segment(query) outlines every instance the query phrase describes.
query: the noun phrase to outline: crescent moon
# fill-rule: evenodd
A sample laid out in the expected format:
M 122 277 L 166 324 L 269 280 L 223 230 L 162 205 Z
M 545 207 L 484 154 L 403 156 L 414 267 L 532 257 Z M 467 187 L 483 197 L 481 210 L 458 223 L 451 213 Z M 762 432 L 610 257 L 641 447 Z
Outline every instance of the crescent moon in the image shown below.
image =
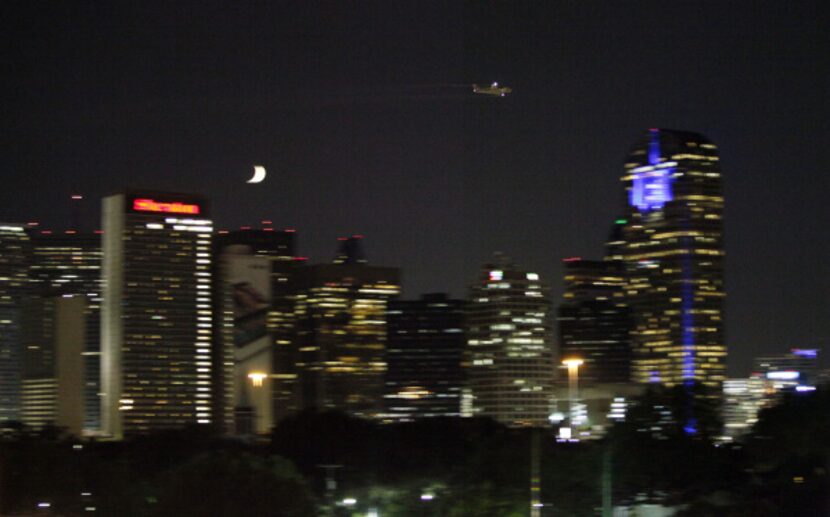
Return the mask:
M 266 170 L 264 166 L 256 165 L 254 167 L 254 173 L 253 177 L 248 180 L 247 179 L 247 183 L 260 183 L 265 179 L 266 175 Z

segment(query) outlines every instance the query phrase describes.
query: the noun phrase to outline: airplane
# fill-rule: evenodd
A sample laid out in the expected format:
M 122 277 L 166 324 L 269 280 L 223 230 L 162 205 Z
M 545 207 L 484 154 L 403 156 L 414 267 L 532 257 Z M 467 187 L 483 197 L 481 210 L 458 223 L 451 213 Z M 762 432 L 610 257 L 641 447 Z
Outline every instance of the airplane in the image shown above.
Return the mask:
M 472 85 L 474 93 L 479 94 L 497 96 L 504 97 L 512 92 L 511 88 L 502 86 L 500 87 L 497 82 L 493 82 L 490 86 L 480 86 L 477 84 Z

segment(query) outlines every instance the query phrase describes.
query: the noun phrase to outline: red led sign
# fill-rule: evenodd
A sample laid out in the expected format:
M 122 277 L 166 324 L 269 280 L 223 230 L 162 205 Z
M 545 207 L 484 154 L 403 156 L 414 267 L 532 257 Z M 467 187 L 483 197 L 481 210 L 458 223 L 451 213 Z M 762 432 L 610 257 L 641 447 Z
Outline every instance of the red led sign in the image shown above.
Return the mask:
M 158 202 L 152 199 L 140 198 L 133 201 L 133 209 L 137 211 L 160 212 L 166 213 L 189 214 L 200 214 L 200 207 L 195 204 L 187 204 L 179 202 Z

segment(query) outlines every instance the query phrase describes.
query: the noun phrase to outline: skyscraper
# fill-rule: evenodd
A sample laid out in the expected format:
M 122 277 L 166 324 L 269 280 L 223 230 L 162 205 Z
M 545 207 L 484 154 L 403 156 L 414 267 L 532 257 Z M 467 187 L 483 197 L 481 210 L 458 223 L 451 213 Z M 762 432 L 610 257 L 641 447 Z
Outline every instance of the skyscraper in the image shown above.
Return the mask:
M 293 301 L 290 296 L 290 281 L 296 265 L 300 262 L 294 255 L 294 231 L 276 231 L 269 227 L 259 230 L 247 229 L 231 232 L 220 232 L 215 241 L 215 300 L 217 323 L 215 327 L 215 375 L 214 392 L 217 403 L 217 419 L 222 421 L 226 430 L 234 429 L 240 433 L 267 432 L 279 417 L 284 416 L 283 404 L 276 404 L 293 383 L 293 376 L 286 380 L 274 374 L 293 357 L 289 352 L 294 328 Z M 233 418 L 236 411 L 239 417 L 235 423 Z
M 21 420 L 25 424 L 37 429 L 49 423 L 64 428 L 74 436 L 81 436 L 85 426 L 85 378 L 84 357 L 87 305 L 85 296 L 54 296 L 50 297 L 32 297 L 26 309 L 26 319 L 30 320 L 26 326 L 22 391 Z
M 627 209 L 623 226 L 621 252 L 628 278 L 626 294 L 634 318 L 632 336 L 634 352 L 633 379 L 641 383 L 658 383 L 669 386 L 699 383 L 711 389 L 712 393 L 720 393 L 725 371 L 726 347 L 724 339 L 723 200 L 717 147 L 701 134 L 674 130 L 652 129 L 645 133 L 629 152 L 622 179 L 625 189 Z
M 462 358 L 466 343 L 463 332 L 464 301 L 451 299 L 442 293 L 424 295 L 418 300 L 397 300 L 389 303 L 388 317 L 387 368 L 385 387 L 386 419 L 393 421 L 411 421 L 419 418 L 442 416 L 460 416 L 463 381 Z
M 386 373 L 387 313 L 388 302 L 400 294 L 400 271 L 396 268 L 372 266 L 367 263 L 361 248 L 361 236 L 340 239 L 340 247 L 335 263 L 311 265 L 297 270 L 294 295 L 296 328 L 293 340 L 296 360 L 293 365 L 285 364 L 277 374 L 286 378 L 296 376 L 294 395 L 287 402 L 297 409 L 315 407 L 319 409 L 338 409 L 356 416 L 374 418 L 380 417 L 383 411 L 384 377 Z
M 31 233 L 31 256 L 29 274 L 32 295 L 27 306 L 40 313 L 42 308 L 36 308 L 43 303 L 54 306 L 48 299 L 52 297 L 80 297 L 85 299 L 84 310 L 84 345 L 82 350 L 84 367 L 84 431 L 94 433 L 100 431 L 100 315 L 101 293 L 101 233 L 83 233 L 75 230 L 57 231 L 43 230 Z M 32 323 L 26 333 L 40 340 L 41 324 L 37 317 L 28 318 Z
M 211 389 L 212 356 L 211 243 L 213 230 L 207 201 L 194 195 L 143 191 L 131 191 L 104 198 L 102 211 L 104 237 L 103 248 L 102 355 L 103 429 L 106 434 L 115 437 L 199 423 L 208 424 L 213 420 Z
M 22 305 L 28 289 L 29 238 L 23 225 L 16 224 L 0 223 L 0 422 L 5 421 L 19 420 L 20 412 L 22 354 Z
M 497 257 L 496 263 L 485 265 L 471 289 L 466 319 L 468 378 L 472 393 L 473 415 L 489 416 L 504 424 L 513 426 L 546 425 L 552 409 L 553 385 L 555 368 L 552 346 L 549 291 L 537 273 L 527 271 L 509 263 L 505 257 Z
M 610 260 L 603 261 L 587 260 L 575 257 L 565 260 L 565 285 L 564 300 L 557 312 L 560 358 L 579 358 L 585 361 L 579 369 L 579 383 L 625 383 L 630 381 L 632 356 L 629 333 L 631 328 L 629 311 L 624 298 L 625 276 L 622 262 Z

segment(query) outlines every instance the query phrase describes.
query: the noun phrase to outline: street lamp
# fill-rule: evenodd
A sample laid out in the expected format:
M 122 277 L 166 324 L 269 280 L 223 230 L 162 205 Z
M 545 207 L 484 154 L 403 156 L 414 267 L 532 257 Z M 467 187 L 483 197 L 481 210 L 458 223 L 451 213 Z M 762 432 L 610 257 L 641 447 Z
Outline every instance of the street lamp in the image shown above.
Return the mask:
M 579 358 L 566 358 L 561 362 L 567 367 L 568 371 L 569 404 L 570 425 L 573 427 L 575 423 L 575 408 L 578 395 L 578 370 L 580 366 L 584 364 L 584 360 Z
M 261 387 L 263 384 L 263 379 L 267 378 L 267 374 L 260 372 L 253 372 L 248 374 L 248 378 L 252 381 L 252 385 L 255 387 Z

